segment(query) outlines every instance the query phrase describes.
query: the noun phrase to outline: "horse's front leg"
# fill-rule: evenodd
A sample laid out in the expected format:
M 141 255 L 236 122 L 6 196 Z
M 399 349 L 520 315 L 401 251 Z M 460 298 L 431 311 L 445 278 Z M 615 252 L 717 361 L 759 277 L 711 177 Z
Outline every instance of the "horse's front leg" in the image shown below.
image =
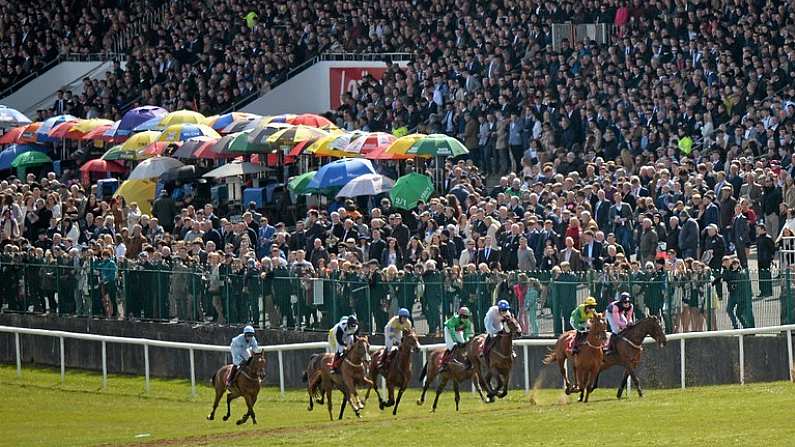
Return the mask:
M 625 388 L 626 386 L 627 380 L 630 374 L 629 369 L 625 368 L 624 374 L 620 382 L 617 392 L 617 399 L 621 399 Z
M 632 380 L 633 385 L 635 386 L 639 397 L 643 398 L 643 392 L 641 386 L 634 369 L 630 368 L 629 371 L 630 376 Z

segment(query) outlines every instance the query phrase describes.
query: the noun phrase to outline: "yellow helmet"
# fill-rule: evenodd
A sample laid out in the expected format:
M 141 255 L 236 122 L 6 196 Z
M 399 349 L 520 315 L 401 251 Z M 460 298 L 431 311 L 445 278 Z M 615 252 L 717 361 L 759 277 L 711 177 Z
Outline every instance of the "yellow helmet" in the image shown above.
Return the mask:
M 593 306 L 593 307 L 597 306 L 597 302 L 595 298 L 589 296 L 589 297 L 585 299 L 584 304 L 586 306 Z

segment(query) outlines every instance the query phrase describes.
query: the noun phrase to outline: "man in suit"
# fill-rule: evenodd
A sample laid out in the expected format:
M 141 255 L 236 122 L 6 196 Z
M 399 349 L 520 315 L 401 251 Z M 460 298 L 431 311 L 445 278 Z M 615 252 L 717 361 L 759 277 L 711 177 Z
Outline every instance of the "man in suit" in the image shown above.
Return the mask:
M 483 248 L 478 251 L 478 264 L 485 263 L 491 268 L 499 264 L 500 256 L 499 250 L 493 247 L 493 241 L 491 236 L 484 236 L 484 244 Z
M 647 262 L 654 262 L 656 256 L 658 240 L 657 234 L 653 226 L 652 220 L 648 218 L 644 218 L 642 221 L 642 230 L 638 252 L 639 261 L 643 264 Z
M 689 213 L 685 210 L 680 213 L 680 219 L 683 224 L 679 233 L 678 245 L 681 250 L 679 254 L 681 258 L 696 258 L 699 252 L 700 232 L 697 221 L 690 217 Z
M 735 207 L 735 216 L 732 222 L 731 229 L 732 239 L 734 243 L 737 256 L 743 269 L 747 269 L 747 259 L 750 249 L 750 229 L 747 217 L 744 215 L 742 207 L 748 202 L 743 201 Z
M 521 237 L 521 230 L 519 224 L 512 224 L 508 233 L 504 234 L 500 245 L 501 261 L 501 267 L 505 270 L 516 270 L 518 267 L 518 259 L 517 252 L 519 245 L 519 240 Z
M 609 201 L 606 198 L 604 190 L 600 188 L 597 192 L 597 199 L 593 206 L 593 215 L 599 229 L 603 231 L 610 231 L 609 218 L 609 213 L 611 205 Z
M 620 192 L 614 195 L 614 204 L 610 207 L 609 214 L 609 221 L 612 225 L 612 231 L 618 240 L 618 243 L 624 248 L 625 252 L 632 252 L 632 211 L 630 205 L 624 201 Z
M 765 223 L 759 223 L 756 228 L 757 236 L 757 247 L 759 275 L 759 297 L 769 297 L 773 295 L 772 283 L 771 268 L 776 250 L 775 244 L 772 238 L 767 232 Z
M 369 247 L 368 259 L 381 261 L 383 253 L 386 248 L 386 243 L 381 237 L 381 230 L 375 229 L 371 231 L 372 240 Z
M 603 248 L 603 244 L 593 239 L 595 234 L 590 230 L 588 230 L 583 233 L 581 256 L 585 269 L 601 270 L 603 266 L 602 254 Z
M 548 245 L 547 241 L 551 241 L 551 245 L 557 248 L 559 241 L 559 235 L 555 231 L 553 227 L 553 221 L 549 219 L 544 221 L 544 227 L 541 231 L 540 237 L 538 239 L 538 247 L 533 247 L 536 254 L 540 253 L 544 253 L 544 248 Z
M 466 241 L 466 249 L 462 251 L 462 252 L 459 258 L 459 264 L 462 268 L 466 266 L 471 263 L 476 263 L 478 260 L 478 251 L 474 240 L 470 239 Z
M 583 270 L 582 262 L 581 258 L 580 251 L 574 248 L 574 241 L 572 237 L 566 237 L 565 242 L 565 248 L 561 251 L 560 256 L 560 262 L 568 262 L 571 267 L 571 271 L 579 271 Z

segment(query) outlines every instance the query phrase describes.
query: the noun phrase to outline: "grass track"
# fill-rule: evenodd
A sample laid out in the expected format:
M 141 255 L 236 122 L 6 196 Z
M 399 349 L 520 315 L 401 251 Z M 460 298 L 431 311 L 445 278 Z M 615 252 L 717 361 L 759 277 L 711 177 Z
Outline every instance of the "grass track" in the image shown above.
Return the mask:
M 221 408 L 215 422 L 206 421 L 213 393 L 207 386 L 200 386 L 197 398 L 191 399 L 189 381 L 153 380 L 149 395 L 143 396 L 143 378 L 110 376 L 108 389 L 101 392 L 99 375 L 67 370 L 66 384 L 61 386 L 58 370 L 24 368 L 21 380 L 16 378 L 14 366 L 0 366 L 0 389 L 4 398 L 0 410 L 0 446 L 172 445 L 177 446 L 337 446 L 344 445 L 367 446 L 414 445 L 442 446 L 467 444 L 492 446 L 507 445 L 593 446 L 598 445 L 693 446 L 762 445 L 766 447 L 795 445 L 795 384 L 785 382 L 675 390 L 648 390 L 645 398 L 616 401 L 613 389 L 597 389 L 590 404 L 566 403 L 559 391 L 542 390 L 535 393 L 535 406 L 519 391 L 512 392 L 508 399 L 487 406 L 468 393 L 464 393 L 461 414 L 455 414 L 451 391 L 442 396 L 437 414 L 430 414 L 430 402 L 419 408 L 415 403 L 419 391 L 410 389 L 404 397 L 398 418 L 379 411 L 373 395 L 360 421 L 347 414 L 344 421 L 329 422 L 326 408 L 317 406 L 312 414 L 306 411 L 305 393 L 291 390 L 283 401 L 275 388 L 264 389 L 256 406 L 259 425 L 238 427 L 232 422 L 240 416 L 245 405 L 239 400 L 232 404 L 232 420 L 223 423 Z M 339 394 L 335 394 L 335 409 L 339 408 Z

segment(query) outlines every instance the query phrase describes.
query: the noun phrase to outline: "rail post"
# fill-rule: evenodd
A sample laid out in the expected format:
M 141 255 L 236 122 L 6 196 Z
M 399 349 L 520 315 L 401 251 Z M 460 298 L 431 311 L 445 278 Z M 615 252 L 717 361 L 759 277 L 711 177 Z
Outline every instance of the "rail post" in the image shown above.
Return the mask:
M 523 344 L 523 361 L 524 375 L 524 379 L 525 395 L 529 394 L 530 384 L 529 364 L 528 351 L 528 346 Z
M 743 336 L 741 333 L 738 338 L 739 344 L 739 365 L 740 385 L 744 385 L 745 382 L 744 377 L 744 347 Z
M 278 349 L 277 353 L 278 357 L 279 371 L 280 393 L 281 398 L 284 399 L 285 397 L 285 385 L 284 376 L 283 355 L 283 351 Z
M 190 347 L 189 352 L 190 371 L 191 385 L 191 396 L 195 398 L 196 396 L 196 389 L 195 372 L 194 353 L 194 349 Z
M 150 388 L 149 385 L 150 374 L 149 361 L 149 353 L 148 344 L 144 344 L 144 357 L 145 379 L 145 393 L 148 393 Z
M 792 330 L 787 330 L 786 333 L 787 338 L 788 358 L 788 363 L 790 379 L 791 381 L 795 380 L 793 368 L 793 353 L 792 334 Z
M 102 389 L 106 389 L 107 385 L 107 346 L 106 341 L 102 340 L 101 345 L 102 369 Z
M 60 353 L 60 363 L 61 383 L 64 384 L 65 382 L 65 356 L 64 337 L 59 337 Z
M 686 385 L 685 368 L 685 347 L 686 343 L 683 337 L 680 341 L 680 377 L 681 389 L 685 389 Z
M 15 331 L 15 342 L 16 362 L 16 366 L 17 378 L 21 377 L 21 351 L 20 346 L 19 333 Z

